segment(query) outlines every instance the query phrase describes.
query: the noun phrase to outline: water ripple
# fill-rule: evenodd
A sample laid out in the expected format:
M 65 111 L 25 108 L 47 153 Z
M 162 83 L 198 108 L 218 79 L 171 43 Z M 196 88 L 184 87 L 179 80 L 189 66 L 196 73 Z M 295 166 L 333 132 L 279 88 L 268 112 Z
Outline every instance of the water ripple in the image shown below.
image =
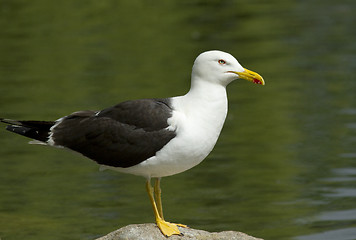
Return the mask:
M 348 228 L 335 230 L 327 231 L 320 233 L 308 235 L 300 236 L 294 239 L 297 240 L 324 240 L 328 239 L 333 240 L 354 240 L 356 235 L 356 228 L 354 227 L 350 228 Z

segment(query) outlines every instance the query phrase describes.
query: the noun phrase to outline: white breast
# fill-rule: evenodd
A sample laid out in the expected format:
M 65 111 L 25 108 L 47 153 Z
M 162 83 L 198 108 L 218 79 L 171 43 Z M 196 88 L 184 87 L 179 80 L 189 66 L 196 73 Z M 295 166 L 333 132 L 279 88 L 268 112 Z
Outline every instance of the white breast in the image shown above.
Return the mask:
M 115 169 L 117 170 L 137 175 L 148 177 L 162 177 L 176 174 L 187 170 L 199 164 L 212 150 L 219 136 L 225 120 L 227 112 L 227 99 L 225 87 L 216 85 L 210 89 L 204 89 L 208 91 L 203 96 L 198 92 L 192 90 L 183 96 L 172 98 L 172 104 L 173 112 L 172 116 L 168 121 L 170 130 L 175 130 L 178 135 L 174 138 L 154 156 L 133 167 L 122 169 Z

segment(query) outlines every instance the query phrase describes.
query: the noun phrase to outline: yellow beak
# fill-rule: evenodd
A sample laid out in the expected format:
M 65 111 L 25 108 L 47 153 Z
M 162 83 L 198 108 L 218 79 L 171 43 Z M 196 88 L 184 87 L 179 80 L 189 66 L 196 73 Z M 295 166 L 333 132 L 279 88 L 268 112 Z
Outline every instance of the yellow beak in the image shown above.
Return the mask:
M 244 68 L 244 70 L 245 71 L 241 72 L 230 71 L 238 75 L 242 79 L 244 79 L 254 83 L 257 84 L 265 85 L 264 79 L 257 73 Z

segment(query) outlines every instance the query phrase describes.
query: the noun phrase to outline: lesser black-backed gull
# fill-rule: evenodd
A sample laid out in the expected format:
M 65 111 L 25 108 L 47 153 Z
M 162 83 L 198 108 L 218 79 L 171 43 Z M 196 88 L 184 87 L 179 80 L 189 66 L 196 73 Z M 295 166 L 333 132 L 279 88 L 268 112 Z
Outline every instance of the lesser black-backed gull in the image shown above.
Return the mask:
M 142 176 L 147 179 L 146 186 L 154 212 L 157 225 L 163 234 L 167 236 L 180 233 L 178 226 L 185 227 L 185 225 L 171 223 L 164 221 L 161 199 L 160 178 L 173 175 L 187 170 L 199 164 L 212 150 L 222 129 L 227 114 L 228 106 L 226 87 L 230 82 L 239 79 L 244 79 L 254 83 L 264 85 L 264 79 L 256 73 L 243 68 L 233 56 L 227 53 L 215 50 L 202 53 L 196 59 L 192 68 L 191 81 L 191 87 L 188 93 L 182 96 L 167 98 L 143 99 L 123 102 L 100 111 L 78 111 L 54 121 L 20 121 L 0 118 L 0 121 L 9 124 L 6 129 L 15 133 L 34 139 L 33 143 L 43 144 L 56 147 L 71 149 L 95 161 L 103 167 L 121 172 Z M 156 179 L 153 188 L 151 184 L 151 177 Z

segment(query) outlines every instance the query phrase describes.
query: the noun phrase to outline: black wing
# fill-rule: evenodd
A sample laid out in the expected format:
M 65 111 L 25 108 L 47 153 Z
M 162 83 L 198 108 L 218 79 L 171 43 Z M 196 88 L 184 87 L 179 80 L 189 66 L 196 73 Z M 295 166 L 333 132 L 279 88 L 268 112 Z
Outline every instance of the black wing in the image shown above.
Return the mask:
M 128 167 L 133 166 L 153 156 L 176 135 L 174 131 L 167 130 L 168 124 L 166 120 L 172 116 L 172 111 L 169 99 L 142 99 L 140 100 L 130 101 L 124 102 L 112 107 L 99 112 L 91 111 L 83 111 L 74 113 L 60 120 L 52 129 L 52 133 L 51 137 L 55 145 L 64 146 L 80 153 L 94 160 L 100 164 L 116 167 Z

